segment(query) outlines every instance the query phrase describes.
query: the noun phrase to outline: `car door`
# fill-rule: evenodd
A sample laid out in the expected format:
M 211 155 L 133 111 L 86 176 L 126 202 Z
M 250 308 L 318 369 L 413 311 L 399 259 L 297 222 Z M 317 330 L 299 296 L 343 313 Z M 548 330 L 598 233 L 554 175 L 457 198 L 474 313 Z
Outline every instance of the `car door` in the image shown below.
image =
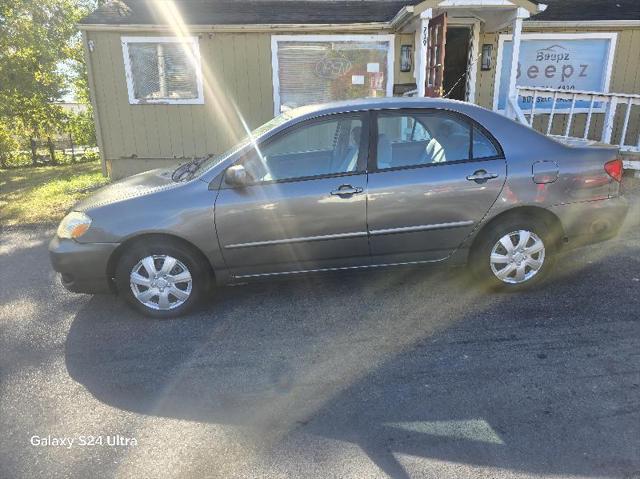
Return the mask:
M 367 217 L 373 262 L 378 264 L 417 261 L 436 261 L 446 258 L 456 249 L 484 216 L 500 194 L 506 178 L 506 162 L 499 146 L 486 130 L 462 115 L 442 110 L 422 110 L 380 111 L 372 121 L 371 141 L 376 141 L 376 154 L 371 163 L 368 184 L 368 208 Z
M 338 114 L 306 121 L 287 129 L 254 150 L 239 161 L 253 179 L 251 184 L 241 187 L 232 187 L 223 183 L 215 203 L 215 223 L 225 263 L 235 277 L 343 267 L 367 262 L 369 255 L 366 221 L 366 168 L 368 152 L 368 131 L 367 114 L 358 114 Z

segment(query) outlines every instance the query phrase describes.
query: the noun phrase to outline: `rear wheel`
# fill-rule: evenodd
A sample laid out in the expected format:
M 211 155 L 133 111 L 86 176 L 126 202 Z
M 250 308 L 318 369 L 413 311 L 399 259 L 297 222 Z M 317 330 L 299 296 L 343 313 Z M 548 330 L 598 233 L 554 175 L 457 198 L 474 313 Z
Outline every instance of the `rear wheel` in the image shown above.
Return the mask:
M 489 227 L 488 231 L 480 238 L 471 254 L 471 265 L 477 278 L 481 280 L 482 284 L 492 289 L 517 290 L 528 288 L 539 284 L 546 278 L 553 268 L 556 242 L 552 233 L 545 223 L 537 219 L 527 220 L 512 219 Z
M 201 301 L 209 287 L 209 272 L 201 266 L 203 262 L 195 253 L 171 240 L 153 240 L 147 243 L 137 243 L 122 255 L 116 269 L 115 279 L 119 293 L 138 311 L 148 316 L 156 318 L 171 318 L 185 314 Z

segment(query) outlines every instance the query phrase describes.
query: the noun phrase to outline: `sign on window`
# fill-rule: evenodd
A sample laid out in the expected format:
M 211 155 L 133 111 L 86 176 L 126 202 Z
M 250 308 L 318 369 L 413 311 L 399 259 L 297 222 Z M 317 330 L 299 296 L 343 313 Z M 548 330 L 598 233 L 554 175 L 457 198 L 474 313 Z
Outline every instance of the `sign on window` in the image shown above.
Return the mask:
M 273 46 L 274 64 L 274 96 L 276 113 L 305 105 L 358 98 L 391 96 L 393 79 L 389 76 L 392 71 L 392 40 L 387 36 L 301 36 L 274 36 Z
M 606 33 L 602 34 L 522 34 L 516 85 L 526 87 L 552 88 L 573 91 L 608 92 L 616 35 Z M 501 59 L 497 66 L 496 79 L 498 96 L 496 100 L 498 110 L 505 110 L 510 74 L 513 43 L 510 36 L 500 36 L 499 55 Z M 551 110 L 554 96 L 539 93 L 536 102 L 536 111 Z M 518 101 L 521 108 L 526 111 L 532 108 L 533 95 L 528 96 L 519 96 Z M 557 99 L 556 109 L 567 109 L 571 107 L 571 99 Z M 590 105 L 588 101 L 576 101 L 575 109 L 588 109 Z M 593 105 L 597 108 L 601 105 Z

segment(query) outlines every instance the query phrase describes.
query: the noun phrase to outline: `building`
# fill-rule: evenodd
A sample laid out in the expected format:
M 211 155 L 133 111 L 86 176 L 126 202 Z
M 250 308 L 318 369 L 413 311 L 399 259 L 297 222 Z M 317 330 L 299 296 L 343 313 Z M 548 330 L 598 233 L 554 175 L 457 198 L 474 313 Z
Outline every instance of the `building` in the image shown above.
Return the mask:
M 619 144 L 631 151 L 640 149 L 640 3 L 636 0 L 502 0 L 342 1 L 117 0 L 108 2 L 81 21 L 98 141 L 106 170 L 116 178 L 194 156 L 222 152 L 247 132 L 285 109 L 304 104 L 366 96 L 416 95 L 447 96 L 504 112 L 547 133 Z

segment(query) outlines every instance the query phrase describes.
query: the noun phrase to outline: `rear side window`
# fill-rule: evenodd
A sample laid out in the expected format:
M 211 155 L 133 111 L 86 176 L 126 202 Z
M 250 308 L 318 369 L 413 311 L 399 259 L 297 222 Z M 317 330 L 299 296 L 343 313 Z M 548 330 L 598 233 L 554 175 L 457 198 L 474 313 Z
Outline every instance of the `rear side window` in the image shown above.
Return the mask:
M 384 169 L 442 163 L 450 161 L 470 160 L 471 134 L 470 125 L 454 116 L 446 113 L 437 112 L 411 113 L 399 111 L 380 114 L 377 119 L 378 135 L 377 161 L 379 169 Z
M 496 157 L 500 154 L 495 144 L 482 129 L 462 116 L 443 111 L 430 110 L 432 111 L 394 111 L 380 113 L 377 118 L 377 169 L 388 169 L 443 164 L 468 160 Z
M 473 158 L 476 159 L 495 157 L 499 155 L 499 153 L 495 145 L 485 134 L 480 128 L 474 125 L 473 132 Z

